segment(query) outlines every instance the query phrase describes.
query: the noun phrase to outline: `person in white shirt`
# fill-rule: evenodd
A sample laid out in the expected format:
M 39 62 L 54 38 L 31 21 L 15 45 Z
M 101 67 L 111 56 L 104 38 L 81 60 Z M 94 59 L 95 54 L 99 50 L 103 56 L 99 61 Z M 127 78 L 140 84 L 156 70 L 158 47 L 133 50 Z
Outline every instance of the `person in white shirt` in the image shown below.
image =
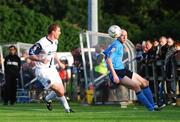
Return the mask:
M 39 81 L 41 82 L 45 89 L 51 89 L 52 91 L 45 97 L 43 99 L 45 102 L 49 111 L 53 110 L 52 109 L 51 99 L 55 98 L 61 101 L 61 102 L 65 109 L 65 112 L 70 113 L 74 111 L 69 107 L 69 106 L 67 101 L 64 95 L 64 87 L 61 79 L 58 73 L 55 64 L 54 66 L 54 61 L 56 61 L 60 67 L 64 69 L 65 67 L 66 66 L 62 63 L 60 61 L 58 58 L 56 53 L 59 36 L 61 35 L 61 30 L 59 25 L 57 24 L 50 24 L 48 28 L 48 35 L 42 38 L 31 47 L 29 51 L 29 56 L 31 60 L 35 61 L 36 68 L 35 73 L 36 76 Z

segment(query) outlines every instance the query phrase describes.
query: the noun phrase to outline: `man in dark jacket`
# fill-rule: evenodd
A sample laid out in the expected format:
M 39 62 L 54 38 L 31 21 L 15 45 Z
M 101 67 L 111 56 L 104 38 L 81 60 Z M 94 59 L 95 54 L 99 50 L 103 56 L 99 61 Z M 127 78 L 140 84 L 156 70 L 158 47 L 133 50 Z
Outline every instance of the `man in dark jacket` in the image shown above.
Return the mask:
M 20 73 L 21 61 L 17 54 L 17 50 L 15 46 L 13 46 L 13 45 L 9 47 L 9 56 L 8 54 L 5 58 L 4 64 L 5 70 L 5 79 L 6 83 L 5 81 L 4 101 L 4 105 L 8 105 L 8 103 L 9 101 L 12 106 L 16 101 L 16 95 L 17 85 L 17 81 L 20 77 Z

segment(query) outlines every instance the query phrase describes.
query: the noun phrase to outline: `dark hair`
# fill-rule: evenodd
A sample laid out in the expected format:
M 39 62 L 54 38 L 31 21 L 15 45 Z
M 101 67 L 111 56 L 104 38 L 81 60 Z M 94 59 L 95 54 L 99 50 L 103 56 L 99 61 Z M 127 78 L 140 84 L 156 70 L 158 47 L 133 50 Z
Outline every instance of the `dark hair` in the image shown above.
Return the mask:
M 176 41 L 174 45 L 176 46 L 180 46 L 180 42 L 178 41 Z
M 18 49 L 13 45 L 12 45 L 8 47 L 10 48 L 8 49 L 13 48 L 16 50 Z
M 149 42 L 151 44 L 153 44 L 151 40 L 147 40 L 146 43 Z
M 54 24 L 49 25 L 48 30 L 48 34 L 49 34 L 53 31 L 57 29 L 59 27 L 60 28 L 59 24 L 54 23 Z

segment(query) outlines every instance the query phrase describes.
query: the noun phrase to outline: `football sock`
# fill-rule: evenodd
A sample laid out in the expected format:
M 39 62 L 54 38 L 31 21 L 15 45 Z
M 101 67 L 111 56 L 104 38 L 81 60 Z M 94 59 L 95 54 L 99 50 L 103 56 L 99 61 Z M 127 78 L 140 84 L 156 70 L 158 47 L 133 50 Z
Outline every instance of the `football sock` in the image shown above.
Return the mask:
M 52 100 L 52 99 L 56 98 L 56 93 L 53 91 L 51 91 L 45 98 L 46 101 Z
M 137 98 L 141 104 L 142 103 L 149 111 L 153 111 L 154 110 L 154 106 L 152 106 L 152 105 L 149 101 L 145 96 L 143 92 L 141 91 L 140 91 L 136 93 L 137 97 Z
M 65 97 L 66 96 L 61 96 L 63 97 L 57 97 L 58 100 L 60 100 L 65 109 L 70 109 L 69 105 Z
M 143 88 L 143 92 L 146 97 L 152 105 L 154 108 L 155 105 L 152 93 L 148 85 L 147 87 Z

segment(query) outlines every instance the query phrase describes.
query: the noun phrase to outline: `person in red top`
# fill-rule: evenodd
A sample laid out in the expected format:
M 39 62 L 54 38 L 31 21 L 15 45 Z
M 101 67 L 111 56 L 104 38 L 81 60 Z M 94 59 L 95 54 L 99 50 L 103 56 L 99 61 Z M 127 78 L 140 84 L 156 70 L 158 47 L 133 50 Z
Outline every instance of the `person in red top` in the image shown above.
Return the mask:
M 59 70 L 59 74 L 63 82 L 64 87 L 65 89 L 64 88 L 65 91 L 65 95 L 67 92 L 67 83 L 69 80 L 69 75 L 67 69 L 67 68 L 64 69 L 60 68 Z M 60 60 L 65 66 L 66 68 L 67 67 L 68 63 L 67 59 L 62 59 L 64 60 Z

